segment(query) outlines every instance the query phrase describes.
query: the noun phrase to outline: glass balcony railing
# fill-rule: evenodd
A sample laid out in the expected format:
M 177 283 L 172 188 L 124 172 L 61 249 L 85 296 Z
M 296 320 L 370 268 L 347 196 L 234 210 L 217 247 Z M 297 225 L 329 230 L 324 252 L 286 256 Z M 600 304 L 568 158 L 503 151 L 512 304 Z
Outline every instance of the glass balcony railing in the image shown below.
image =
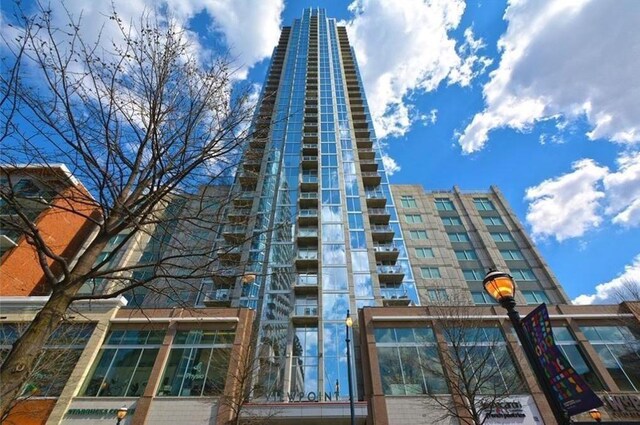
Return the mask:
M 377 272 L 380 274 L 402 274 L 404 273 L 402 267 L 399 265 L 378 265 L 377 268 Z
M 295 305 L 294 308 L 294 314 L 297 316 L 310 316 L 310 317 L 319 315 L 318 314 L 318 310 L 317 305 Z
M 407 292 L 404 288 L 400 287 L 396 288 L 381 288 L 380 291 L 381 295 L 383 299 L 399 299 L 408 298 L 408 296 Z

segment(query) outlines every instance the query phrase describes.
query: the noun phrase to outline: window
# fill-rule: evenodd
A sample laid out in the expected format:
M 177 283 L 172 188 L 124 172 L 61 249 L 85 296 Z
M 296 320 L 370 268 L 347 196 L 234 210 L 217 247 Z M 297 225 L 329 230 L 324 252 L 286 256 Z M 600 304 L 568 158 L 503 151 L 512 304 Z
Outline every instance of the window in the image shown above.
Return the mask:
M 457 226 L 462 225 L 461 219 L 458 217 L 441 217 L 444 226 Z
M 411 230 L 410 229 L 409 234 L 410 239 L 417 240 L 424 240 L 428 238 L 427 232 L 424 230 Z
M 426 279 L 434 279 L 441 278 L 440 270 L 436 267 L 421 267 L 420 270 L 421 272 L 421 276 Z
M 416 208 L 417 204 L 413 196 L 405 195 L 401 195 L 401 206 L 404 208 Z
M 177 331 L 174 339 L 158 392 L 158 396 L 212 396 L 222 394 L 224 389 L 225 380 L 227 373 L 229 358 L 234 339 L 234 333 L 229 331 L 207 330 L 191 330 L 189 331 Z
M 541 291 L 521 291 L 524 297 L 528 304 L 539 304 L 544 303 L 549 304 L 550 302 L 545 292 L 540 290 Z
M 28 374 L 26 383 L 21 392 L 21 396 L 28 397 L 56 397 L 60 395 L 68 380 L 95 327 L 95 324 L 83 323 L 76 323 L 72 324 L 62 323 L 46 341 L 44 348 L 38 357 L 32 371 Z M 0 365 L 2 363 L 20 334 L 27 329 L 28 323 L 5 323 L 0 325 Z
M 434 258 L 434 253 L 432 248 L 420 247 L 416 248 L 415 249 L 415 253 L 417 258 Z
M 513 240 L 512 236 L 509 233 L 505 232 L 492 232 L 490 234 L 492 238 L 495 242 L 512 242 Z
M 474 378 L 478 394 L 517 394 L 523 391 L 523 382 L 516 368 L 512 358 L 507 348 L 507 343 L 500 329 L 496 327 L 477 327 L 477 325 L 472 325 L 468 327 L 461 327 L 445 328 L 443 332 L 448 344 L 451 362 L 454 368 L 459 369 L 455 372 Z
M 528 269 L 511 269 L 511 274 L 515 280 L 530 281 L 534 281 L 537 279 L 536 278 L 532 270 Z
M 375 329 L 375 336 L 380 372 L 384 394 L 400 396 L 404 395 L 435 394 L 447 394 L 448 390 L 443 374 L 434 333 L 431 328 L 422 327 L 418 328 L 381 328 Z
M 595 391 L 605 390 L 601 382 L 588 363 L 577 342 L 570 331 L 568 327 L 562 326 L 564 327 L 552 327 L 554 339 L 556 344 L 567 359 L 576 372 L 581 375 L 587 384 Z
M 490 211 L 495 209 L 492 202 L 489 199 L 485 198 L 474 198 L 474 206 L 475 204 L 477 210 L 480 211 Z
M 466 281 L 481 281 L 485 278 L 485 274 L 484 270 L 480 269 L 463 269 L 463 274 Z
M 625 326 L 585 326 L 580 328 L 598 354 L 613 379 L 622 391 L 640 391 L 640 339 L 638 333 Z
M 164 337 L 164 331 L 116 330 L 112 330 L 108 335 L 103 345 L 81 392 L 82 396 L 109 397 L 137 397 L 143 394 L 159 349 Z
M 454 232 L 450 233 L 447 233 L 448 237 L 451 242 L 469 242 L 469 237 L 467 233 L 463 232 Z
M 495 226 L 504 225 L 504 221 L 499 217 L 483 217 L 482 219 L 484 224 L 487 226 Z
M 419 223 L 423 223 L 422 218 L 420 214 L 406 214 L 405 217 L 405 221 L 408 223 L 412 224 Z
M 500 250 L 501 256 L 506 260 L 523 260 L 524 258 L 522 254 L 519 250 Z
M 450 199 L 446 198 L 435 198 L 435 206 L 438 211 L 455 211 L 455 208 L 453 203 Z
M 296 328 L 292 348 L 293 359 L 291 363 L 291 376 L 297 377 L 291 381 L 291 391 L 296 394 L 305 394 L 318 391 L 318 328 L 313 328 L 302 327 Z
M 454 250 L 457 259 L 460 260 L 477 260 L 478 258 L 474 250 Z
M 497 301 L 490 296 L 490 295 L 483 291 L 472 291 L 471 294 L 475 305 L 486 305 L 497 304 Z
M 432 302 L 443 302 L 448 300 L 448 296 L 445 289 L 428 289 L 427 293 L 428 293 L 429 300 Z

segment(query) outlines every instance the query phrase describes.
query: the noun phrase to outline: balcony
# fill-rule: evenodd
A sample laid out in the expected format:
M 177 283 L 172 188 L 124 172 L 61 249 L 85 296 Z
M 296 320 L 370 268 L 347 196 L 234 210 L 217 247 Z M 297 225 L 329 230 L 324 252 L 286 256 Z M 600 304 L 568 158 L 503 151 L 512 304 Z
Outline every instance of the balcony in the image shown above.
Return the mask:
M 301 226 L 312 225 L 317 225 L 318 221 L 318 209 L 300 209 L 299 212 L 298 221 Z
M 389 223 L 390 217 L 390 211 L 386 208 L 370 208 L 368 212 L 370 223 L 375 224 L 380 224 L 385 225 Z
M 205 306 L 210 307 L 217 307 L 224 306 L 229 307 L 231 302 L 231 290 L 228 288 L 222 288 L 206 293 L 203 302 Z
M 300 274 L 297 279 L 294 285 L 294 291 L 298 294 L 313 294 L 317 293 L 318 287 L 318 278 L 317 274 Z
M 294 324 L 299 325 L 310 325 L 317 324 L 318 320 L 318 309 L 317 305 L 295 305 L 292 316 L 292 320 Z
M 258 179 L 259 173 L 255 171 L 245 170 L 240 173 L 239 174 L 239 180 L 241 184 L 241 185 L 246 186 L 253 186 L 252 187 L 256 185 Z
M 394 232 L 392 228 L 388 225 L 372 225 L 371 228 L 372 235 L 372 239 L 376 242 L 391 242 L 394 236 Z
M 236 262 L 240 261 L 242 253 L 242 248 L 239 246 L 225 246 L 217 249 L 217 255 L 220 260 L 226 262 Z
M 318 229 L 315 227 L 299 227 L 297 234 L 297 239 L 298 245 L 317 245 L 318 239 Z
M 381 175 L 376 171 L 368 171 L 366 172 L 361 172 L 362 180 L 364 185 L 367 186 L 378 186 L 381 182 Z
M 318 167 L 318 157 L 315 155 L 308 155 L 302 157 L 302 162 L 301 164 L 303 169 L 317 169 Z
M 236 244 L 241 242 L 245 239 L 247 227 L 244 225 L 225 225 L 223 232 L 223 236 L 226 241 L 232 243 Z
M 368 132 L 365 134 L 359 134 L 361 135 L 356 134 L 356 145 L 358 149 L 368 149 L 373 147 L 373 143 L 369 136 Z
M 386 205 L 386 198 L 384 193 L 376 191 L 366 191 L 365 194 L 368 208 L 384 208 Z
M 382 284 L 383 282 L 390 283 L 401 283 L 404 277 L 404 271 L 400 265 L 378 265 L 376 269 L 378 274 L 379 280 Z
M 304 132 L 303 135 L 303 143 L 315 143 L 317 144 L 318 139 L 318 135 L 317 131 L 313 132 Z
M 251 206 L 252 203 L 254 198 L 254 193 L 252 192 L 242 192 L 237 194 L 236 194 L 233 199 L 233 205 L 237 207 L 244 207 Z
M 362 172 L 376 172 L 378 169 L 378 163 L 374 160 L 360 160 L 359 163 L 360 163 L 360 167 Z
M 295 261 L 297 269 L 308 269 L 313 267 L 317 267 L 318 261 L 318 251 L 315 249 L 299 249 Z
M 236 224 L 241 223 L 245 223 L 247 222 L 251 212 L 250 208 L 233 208 L 226 214 L 230 222 Z
M 302 148 L 302 152 L 304 156 L 310 156 L 317 155 L 318 153 L 318 148 L 317 139 L 314 144 L 314 142 L 304 142 L 303 140 Z
M 252 138 L 249 144 L 250 144 L 251 149 L 252 148 L 264 149 L 268 140 L 265 138 Z
M 386 287 L 380 289 L 382 300 L 383 298 L 383 306 L 406 306 L 410 305 L 411 301 L 408 296 L 405 289 L 398 287 Z
M 317 207 L 318 203 L 318 193 L 316 192 L 300 192 L 299 195 L 299 203 L 301 208 L 310 207 Z
M 385 244 L 374 244 L 374 249 L 376 261 L 383 261 L 387 262 L 396 261 L 399 255 L 399 249 L 395 244 L 391 243 L 387 243 Z
M 376 153 L 374 149 L 366 149 L 362 148 L 364 149 L 358 149 L 358 155 L 360 160 L 374 160 L 375 158 L 375 153 Z
M 317 190 L 318 186 L 318 174 L 302 174 L 300 177 L 300 187 L 301 191 L 310 191 Z

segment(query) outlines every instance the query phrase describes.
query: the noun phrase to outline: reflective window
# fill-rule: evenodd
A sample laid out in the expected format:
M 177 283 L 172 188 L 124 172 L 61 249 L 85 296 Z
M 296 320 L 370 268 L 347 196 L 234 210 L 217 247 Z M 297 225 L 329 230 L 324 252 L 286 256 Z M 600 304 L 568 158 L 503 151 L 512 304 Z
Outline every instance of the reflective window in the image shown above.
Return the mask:
M 375 329 L 375 335 L 379 366 L 384 394 L 391 395 L 447 394 L 448 390 L 442 368 L 434 335 L 432 329 L 426 327 L 422 328 L 383 328 Z
M 436 267 L 422 267 L 420 268 L 421 276 L 422 277 L 426 279 L 434 279 L 441 278 L 440 270 Z
M 484 291 L 471 291 L 472 298 L 474 302 L 474 304 L 479 305 L 485 305 L 498 304 L 496 300 Z
M 450 233 L 447 233 L 448 237 L 451 242 L 469 242 L 470 240 L 468 234 L 465 232 L 454 232 Z
M 486 274 L 483 269 L 463 269 L 463 274 L 466 281 L 482 281 L 484 278 Z
M 421 223 L 423 222 L 422 217 L 420 214 L 406 214 L 405 217 L 405 221 L 410 224 Z
M 523 260 L 524 258 L 522 254 L 519 250 L 511 249 L 507 250 L 500 250 L 500 253 L 503 259 L 508 260 Z
M 512 242 L 513 240 L 512 236 L 509 233 L 505 232 L 492 232 L 490 234 L 492 238 L 495 242 Z
M 538 290 L 539 291 L 531 290 L 522 290 L 522 294 L 527 302 L 527 304 L 539 304 L 544 303 L 548 304 L 550 303 L 549 299 L 544 291 Z
M 159 396 L 211 396 L 223 393 L 231 349 L 234 337 L 234 332 L 210 330 L 193 330 L 189 331 L 178 331 L 174 339 L 158 392 Z
M 427 290 L 429 301 L 434 302 L 441 302 L 448 301 L 449 298 L 445 289 L 439 289 L 441 288 L 433 289 L 433 288 Z
M 460 260 L 477 260 L 478 258 L 474 250 L 454 250 L 457 259 Z
M 488 211 L 493 210 L 495 209 L 492 202 L 489 199 L 485 198 L 474 198 L 474 206 L 475 204 L 477 210 L 482 211 Z
M 22 390 L 21 395 L 25 397 L 56 397 L 60 395 L 82 352 L 95 327 L 93 323 L 75 324 L 64 323 L 59 326 L 48 339 L 33 368 L 27 377 L 27 381 Z M 28 323 L 5 323 L 0 325 L 0 365 L 8 354 L 13 344 L 28 327 Z
M 450 199 L 446 198 L 435 198 L 435 205 L 437 210 L 440 211 L 451 211 L 455 210 L 455 207 L 453 203 Z
M 306 395 L 310 392 L 318 393 L 318 328 L 296 328 L 293 341 L 292 348 L 293 355 L 291 365 L 291 393 L 298 394 L 302 393 Z
M 504 225 L 504 224 L 503 220 L 499 217 L 483 217 L 482 219 L 484 224 L 487 226 L 493 226 Z
M 434 258 L 434 253 L 432 248 L 420 247 L 416 248 L 415 247 L 415 251 L 416 257 L 421 258 Z
M 428 238 L 428 236 L 426 230 L 411 230 L 410 229 L 409 234 L 410 239 L 417 240 L 423 240 Z
M 536 278 L 532 270 L 530 269 L 510 269 L 511 274 L 514 279 L 517 280 L 528 281 L 532 281 L 536 280 Z
M 161 343 L 164 336 L 164 331 L 114 330 L 108 334 L 81 392 L 83 396 L 111 397 L 118 396 L 138 396 L 142 395 L 146 386 Z
M 581 326 L 581 330 L 594 348 L 600 357 L 612 377 L 621 390 L 626 391 L 640 391 L 640 333 L 626 326 Z
M 462 225 L 462 220 L 458 217 L 441 217 L 444 226 L 457 226 Z
M 592 390 L 596 391 L 605 390 L 601 382 L 588 363 L 577 342 L 567 326 L 562 327 L 554 327 L 552 328 L 556 344 L 572 366 L 582 377 Z
M 401 200 L 400 198 L 401 206 L 404 208 L 416 208 L 417 204 L 413 196 L 407 195 L 401 195 Z

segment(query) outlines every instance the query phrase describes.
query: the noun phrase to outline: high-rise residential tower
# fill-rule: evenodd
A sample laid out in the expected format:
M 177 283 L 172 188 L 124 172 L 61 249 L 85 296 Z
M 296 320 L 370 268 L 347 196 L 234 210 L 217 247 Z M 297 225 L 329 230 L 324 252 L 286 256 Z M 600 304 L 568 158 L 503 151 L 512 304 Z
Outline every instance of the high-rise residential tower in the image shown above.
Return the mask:
M 357 64 L 345 30 L 320 9 L 308 9 L 289 27 L 284 27 L 273 57 L 254 120 L 255 136 L 246 152 L 233 189 L 230 223 L 223 233 L 230 244 L 237 243 L 239 233 L 247 239 L 240 262 L 256 279 L 249 283 L 238 283 L 233 303 L 258 309 L 260 324 L 259 336 L 270 372 L 261 374 L 263 388 L 270 388 L 268 396 L 280 396 L 290 391 L 336 396 L 339 387 L 346 389 L 347 373 L 344 349 L 336 345 L 345 339 L 344 319 L 347 312 L 366 306 L 382 305 L 380 296 L 390 291 L 415 304 L 419 302 L 404 241 L 378 147 Z M 226 280 L 214 284 L 214 292 L 229 284 Z M 289 352 L 294 358 L 290 366 L 283 362 Z

